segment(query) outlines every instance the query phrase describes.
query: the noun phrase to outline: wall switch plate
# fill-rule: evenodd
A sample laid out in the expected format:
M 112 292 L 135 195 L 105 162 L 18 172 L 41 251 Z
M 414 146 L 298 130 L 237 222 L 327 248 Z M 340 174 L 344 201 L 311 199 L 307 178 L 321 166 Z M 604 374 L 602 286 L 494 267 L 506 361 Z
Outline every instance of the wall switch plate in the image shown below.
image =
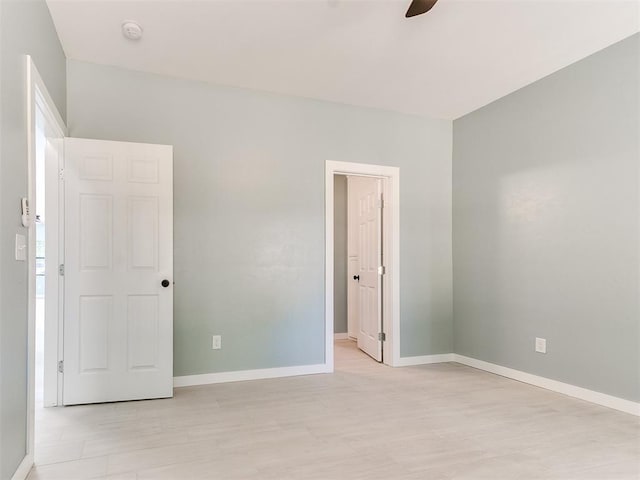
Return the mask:
M 26 241 L 26 237 L 20 234 L 16 234 L 15 239 L 15 261 L 26 261 L 27 249 Z
M 212 337 L 212 346 L 211 348 L 215 350 L 220 349 L 221 349 L 221 336 L 219 335 L 215 335 L 213 336 Z
M 547 353 L 546 350 L 546 339 L 536 337 L 535 342 L 535 351 L 539 353 Z

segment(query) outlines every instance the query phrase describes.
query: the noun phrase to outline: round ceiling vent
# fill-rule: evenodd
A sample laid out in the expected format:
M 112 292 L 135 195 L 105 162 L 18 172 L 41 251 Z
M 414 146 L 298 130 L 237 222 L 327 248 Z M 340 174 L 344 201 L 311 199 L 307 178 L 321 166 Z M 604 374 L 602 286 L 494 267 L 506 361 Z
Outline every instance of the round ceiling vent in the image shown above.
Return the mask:
M 137 40 L 141 39 L 143 33 L 143 29 L 137 22 L 131 21 L 125 21 L 122 25 L 122 29 L 123 35 L 127 38 L 131 40 Z

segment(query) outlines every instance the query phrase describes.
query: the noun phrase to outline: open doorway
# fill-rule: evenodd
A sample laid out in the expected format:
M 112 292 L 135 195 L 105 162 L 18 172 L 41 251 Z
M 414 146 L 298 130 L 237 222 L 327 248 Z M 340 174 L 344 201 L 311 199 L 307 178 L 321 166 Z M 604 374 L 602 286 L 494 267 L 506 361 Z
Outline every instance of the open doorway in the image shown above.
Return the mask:
M 35 266 L 35 276 L 36 280 L 35 287 L 36 298 L 35 313 L 35 402 L 36 408 L 44 407 L 44 358 L 45 318 L 46 268 L 46 234 L 45 230 L 46 214 L 45 189 L 45 152 L 46 144 L 45 123 L 39 108 L 36 112 L 35 138 L 36 146 L 36 176 L 35 213 L 35 233 L 36 237 Z
M 35 194 L 32 198 L 34 214 L 33 223 L 35 238 L 35 400 L 36 408 L 55 406 L 59 404 L 61 391 L 57 367 L 61 349 L 61 338 L 59 326 L 61 281 L 59 267 L 60 257 L 60 199 L 59 176 L 63 137 L 56 125 L 49 121 L 42 105 L 38 101 L 35 111 L 35 150 Z
M 29 467 L 34 461 L 35 426 L 37 419 L 36 411 L 45 407 L 58 405 L 62 394 L 57 366 L 60 353 L 61 332 L 59 328 L 61 281 L 58 270 L 61 249 L 60 234 L 60 196 L 59 179 L 65 131 L 65 126 L 31 58 L 26 56 L 27 86 L 27 110 L 29 126 L 28 151 L 28 197 L 25 201 L 29 207 L 22 219 L 29 232 L 29 325 L 29 404 L 27 456 Z
M 326 362 L 333 371 L 335 347 L 353 347 L 353 343 L 375 360 L 392 366 L 398 363 L 399 351 L 399 307 L 398 303 L 399 281 L 399 170 L 394 167 L 328 161 L 326 165 L 326 300 Z M 339 346 L 333 342 L 342 342 Z
M 348 299 L 349 277 L 348 235 L 349 231 L 348 214 L 348 177 L 344 175 L 334 175 L 334 302 L 334 340 L 339 341 L 349 340 L 356 341 L 355 331 L 349 329 L 349 306 Z
M 348 177 L 344 175 L 334 175 L 334 319 L 334 362 L 339 370 L 349 364 L 359 364 L 364 361 L 372 361 L 369 357 L 357 348 L 357 332 L 354 318 L 353 305 L 349 303 L 349 289 L 353 287 L 354 264 L 353 260 L 349 255 L 349 208 Z
M 382 348 L 384 332 L 384 324 L 382 298 L 382 278 L 384 269 L 382 227 L 383 202 L 382 185 L 383 179 L 379 177 L 351 175 L 334 175 L 334 337 L 337 342 L 347 340 L 352 344 L 342 343 L 341 347 L 355 346 L 374 360 L 380 362 L 384 361 Z

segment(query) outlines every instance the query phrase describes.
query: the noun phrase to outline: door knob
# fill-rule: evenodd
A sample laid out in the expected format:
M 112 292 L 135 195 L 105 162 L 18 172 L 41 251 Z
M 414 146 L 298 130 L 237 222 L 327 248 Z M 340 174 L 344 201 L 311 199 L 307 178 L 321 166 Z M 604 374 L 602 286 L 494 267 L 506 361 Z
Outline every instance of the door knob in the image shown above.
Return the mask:
M 358 275 L 354 275 L 353 278 L 354 280 L 358 280 L 359 282 L 360 276 Z
M 170 281 L 166 279 L 163 279 L 161 283 L 162 287 L 166 288 L 170 285 Z

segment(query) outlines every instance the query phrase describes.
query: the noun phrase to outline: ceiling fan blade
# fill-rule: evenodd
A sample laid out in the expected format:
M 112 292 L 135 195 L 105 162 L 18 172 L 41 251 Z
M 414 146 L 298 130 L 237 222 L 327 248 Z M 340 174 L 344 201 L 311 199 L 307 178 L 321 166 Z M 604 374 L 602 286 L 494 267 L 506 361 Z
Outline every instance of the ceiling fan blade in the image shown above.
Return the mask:
M 422 14 L 427 12 L 436 4 L 437 0 L 413 0 L 405 16 L 407 18 Z

